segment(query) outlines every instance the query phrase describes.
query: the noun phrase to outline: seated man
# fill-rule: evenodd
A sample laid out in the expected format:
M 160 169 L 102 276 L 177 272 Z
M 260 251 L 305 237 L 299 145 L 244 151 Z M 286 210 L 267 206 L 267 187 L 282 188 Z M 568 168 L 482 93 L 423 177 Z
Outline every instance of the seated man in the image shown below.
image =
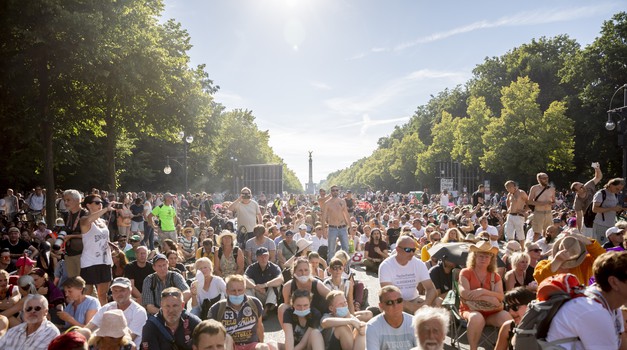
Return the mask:
M 412 326 L 412 316 L 403 311 L 403 299 L 400 289 L 393 285 L 387 285 L 382 287 L 379 293 L 379 307 L 382 313 L 374 317 L 367 323 L 366 330 L 366 350 L 384 350 L 409 349 L 416 346 L 416 340 Z
M 268 312 L 276 308 L 277 304 L 277 294 L 278 292 L 276 288 L 282 285 L 284 281 L 283 276 L 280 269 L 277 265 L 270 261 L 270 255 L 268 249 L 264 247 L 259 247 L 256 251 L 256 262 L 248 266 L 245 272 L 247 292 L 247 294 L 258 298 L 264 306 L 264 317 L 266 317 Z
M 209 311 L 209 318 L 214 319 L 222 323 L 225 327 L 227 332 L 232 338 L 235 345 L 235 350 L 269 350 L 268 345 L 264 343 L 264 326 L 262 322 L 262 318 L 263 308 L 260 301 L 256 298 L 245 294 L 245 277 L 237 275 L 231 275 L 226 278 L 228 300 L 222 300 L 211 307 Z
M 131 299 L 132 291 L 132 284 L 129 278 L 119 277 L 114 279 L 111 286 L 111 290 L 113 301 L 101 307 L 86 326 L 89 329 L 93 332 L 101 326 L 102 322 L 102 318 L 105 312 L 114 309 L 118 309 L 122 310 L 126 319 L 129 328 L 131 332 L 131 337 L 134 343 L 140 345 L 142 340 L 141 337 L 142 330 L 146 322 L 147 318 L 146 310 L 138 303 Z
M 419 309 L 414 316 L 413 321 L 413 325 L 420 349 L 440 350 L 444 349 L 444 343 L 448 331 L 450 319 L 450 315 L 448 310 L 441 308 L 437 308 L 426 306 L 426 307 Z
M 198 317 L 185 310 L 183 306 L 183 293 L 178 289 L 174 287 L 164 289 L 160 294 L 161 298 L 161 307 L 157 315 L 149 315 L 145 326 L 143 327 L 141 349 L 157 350 L 192 349 L 192 339 L 191 335 L 194 329 L 201 321 Z
M 190 299 L 191 295 L 189 288 L 182 276 L 178 272 L 168 271 L 168 261 L 165 255 L 161 254 L 157 254 L 153 260 L 153 268 L 155 272 L 146 277 L 143 283 L 142 290 L 142 304 L 146 309 L 149 314 L 155 314 L 159 312 L 161 297 L 161 291 L 169 287 L 175 287 L 182 291 L 185 303 Z
M 193 350 L 220 349 L 233 349 L 232 340 L 221 323 L 215 320 L 209 319 L 201 322 L 194 330 L 192 336 L 193 345 L 192 346 Z
M 0 338 L 0 349 L 13 349 L 46 350 L 53 339 L 60 334 L 56 326 L 46 318 L 48 311 L 48 302 L 43 295 L 35 294 L 31 294 L 26 297 L 23 309 L 23 316 L 24 322 L 10 329 L 4 337 Z

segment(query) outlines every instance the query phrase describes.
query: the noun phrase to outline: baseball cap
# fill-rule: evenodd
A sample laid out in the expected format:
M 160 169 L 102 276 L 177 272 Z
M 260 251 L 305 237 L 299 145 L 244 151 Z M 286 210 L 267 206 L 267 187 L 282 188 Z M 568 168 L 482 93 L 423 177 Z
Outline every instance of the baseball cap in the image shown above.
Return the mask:
M 553 218 L 553 223 L 560 223 L 561 221 L 561 219 L 559 218 Z
M 114 279 L 111 285 L 111 287 L 118 286 L 130 289 L 132 288 L 131 280 L 125 277 L 118 277 Z
M 164 198 L 170 197 L 174 196 L 169 192 L 167 192 L 164 194 Z
M 301 224 L 300 226 L 299 224 L 299 229 L 301 230 L 305 230 L 307 229 L 307 225 L 303 224 Z
M 290 230 L 286 231 L 285 234 L 286 236 L 290 236 L 294 235 L 294 232 Z
M 616 227 L 611 227 L 605 231 L 607 239 L 608 238 L 613 234 L 617 234 L 621 232 L 622 230 L 620 228 Z
M 139 242 L 141 239 L 139 235 L 134 235 L 130 237 L 130 241 L 133 242 Z
M 267 248 L 265 247 L 259 247 L 256 251 L 256 256 L 264 255 L 265 254 L 269 254 L 269 252 Z
M 161 254 L 156 254 L 153 259 L 152 262 L 154 264 L 158 261 L 163 259 L 167 261 L 167 257 L 165 255 Z

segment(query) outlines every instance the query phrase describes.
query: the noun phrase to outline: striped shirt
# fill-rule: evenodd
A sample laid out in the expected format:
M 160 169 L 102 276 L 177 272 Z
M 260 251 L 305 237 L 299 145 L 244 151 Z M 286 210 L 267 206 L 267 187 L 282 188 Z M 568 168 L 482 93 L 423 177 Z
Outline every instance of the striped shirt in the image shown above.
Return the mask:
M 60 334 L 60 333 L 56 326 L 51 322 L 47 320 L 44 320 L 37 330 L 28 336 L 26 333 L 27 324 L 23 323 L 15 327 L 8 330 L 4 337 L 0 338 L 0 349 L 7 350 L 46 350 L 53 339 Z

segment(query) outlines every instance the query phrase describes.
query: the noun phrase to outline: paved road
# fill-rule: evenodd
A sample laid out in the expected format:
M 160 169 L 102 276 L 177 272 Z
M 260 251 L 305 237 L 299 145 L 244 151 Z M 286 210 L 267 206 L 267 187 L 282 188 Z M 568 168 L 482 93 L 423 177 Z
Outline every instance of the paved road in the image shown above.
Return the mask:
M 353 268 L 356 272 L 356 280 L 362 281 L 369 290 L 369 295 L 368 300 L 370 306 L 378 306 L 378 293 L 380 289 L 378 278 L 374 273 L 366 273 L 364 267 L 358 265 Z M 277 317 L 273 314 L 266 320 L 264 320 L 265 332 L 265 340 L 273 340 L 283 344 L 284 340 L 284 335 L 279 325 Z M 462 340 L 461 349 L 469 349 L 465 336 Z M 447 337 L 445 350 L 456 349 L 450 345 L 450 338 Z

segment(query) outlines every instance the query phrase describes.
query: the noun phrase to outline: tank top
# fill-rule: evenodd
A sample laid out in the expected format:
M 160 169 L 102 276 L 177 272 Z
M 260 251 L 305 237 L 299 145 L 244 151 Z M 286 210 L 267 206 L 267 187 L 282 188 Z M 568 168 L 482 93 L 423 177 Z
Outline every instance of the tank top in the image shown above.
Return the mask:
M 237 272 L 237 262 L 232 253 L 228 254 L 223 254 L 221 258 L 220 259 L 220 267 L 222 274 L 223 278 L 225 278 L 230 275 L 236 274 Z
M 328 306 L 324 297 L 321 296 L 318 291 L 317 286 L 318 281 L 315 279 L 313 279 L 311 285 L 311 290 L 309 290 L 313 297 L 312 298 L 311 307 L 316 308 L 321 314 L 328 313 Z M 298 290 L 296 282 L 293 278 L 292 280 L 290 294 L 290 298 L 293 293 Z
M 104 264 L 110 266 L 112 265 L 111 251 L 108 245 L 109 239 L 109 230 L 107 226 L 99 227 L 95 223 L 92 223 L 89 231 L 82 235 L 83 249 L 81 256 L 81 268 Z M 98 221 L 103 222 L 100 218 Z

